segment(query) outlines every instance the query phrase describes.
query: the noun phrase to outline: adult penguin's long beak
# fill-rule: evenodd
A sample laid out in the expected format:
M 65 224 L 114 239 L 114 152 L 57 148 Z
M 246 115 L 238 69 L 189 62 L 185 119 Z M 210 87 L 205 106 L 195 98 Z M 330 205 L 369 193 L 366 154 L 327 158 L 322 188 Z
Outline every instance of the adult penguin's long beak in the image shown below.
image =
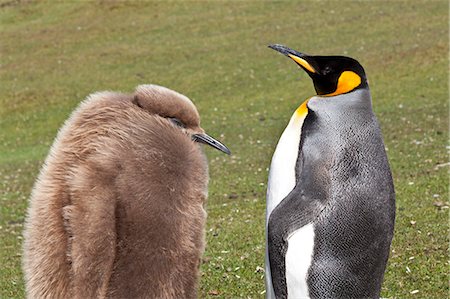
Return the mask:
M 217 140 L 206 134 L 193 134 L 192 137 L 193 141 L 203 143 L 211 146 L 229 155 L 231 154 L 231 151 L 223 144 Z
M 312 66 L 313 62 L 313 57 L 303 53 L 298 52 L 283 45 L 277 44 L 272 44 L 274 45 L 269 45 L 268 47 L 277 51 L 287 56 L 293 60 L 309 74 L 313 74 L 317 73 L 316 69 Z

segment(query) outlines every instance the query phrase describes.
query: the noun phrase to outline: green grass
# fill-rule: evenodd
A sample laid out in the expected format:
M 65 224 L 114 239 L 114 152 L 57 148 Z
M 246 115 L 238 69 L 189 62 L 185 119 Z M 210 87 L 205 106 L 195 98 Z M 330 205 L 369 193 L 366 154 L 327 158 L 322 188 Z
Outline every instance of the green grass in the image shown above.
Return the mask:
M 229 157 L 207 148 L 211 178 L 208 208 L 207 247 L 200 288 L 200 298 L 262 298 L 264 289 L 263 273 L 258 269 L 264 265 L 264 225 L 265 193 L 269 162 L 278 139 L 291 114 L 302 101 L 313 94 L 312 82 L 292 62 L 266 47 L 269 43 L 282 43 L 310 54 L 344 54 L 356 58 L 364 65 L 370 81 L 374 108 L 382 127 L 397 191 L 397 217 L 395 234 L 382 292 L 384 298 L 446 298 L 448 294 L 448 209 L 436 206 L 441 202 L 448 206 L 448 166 L 441 165 L 448 162 L 448 1 L 383 1 L 361 2 L 347 1 L 295 2 L 181 2 L 115 3 L 111 2 L 85 3 L 18 2 L 2 0 L 0 4 L 0 251 L 0 298 L 21 298 L 25 294 L 20 266 L 23 220 L 31 188 L 58 128 L 80 101 L 92 92 L 100 90 L 133 91 L 134 87 L 143 83 L 157 83 L 186 94 L 195 102 L 202 116 L 203 127 L 230 147 L 234 155 Z

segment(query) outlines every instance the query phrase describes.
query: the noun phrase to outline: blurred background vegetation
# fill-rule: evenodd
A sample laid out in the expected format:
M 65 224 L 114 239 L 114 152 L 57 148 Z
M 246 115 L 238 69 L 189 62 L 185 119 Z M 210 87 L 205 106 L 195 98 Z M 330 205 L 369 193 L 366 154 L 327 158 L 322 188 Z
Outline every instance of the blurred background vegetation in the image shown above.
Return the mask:
M 397 213 L 396 230 L 382 292 L 384 298 L 446 298 L 448 294 L 448 94 L 448 19 L 449 1 L 382 1 L 184 2 L 68 2 L 0 0 L 0 298 L 20 298 L 24 296 L 24 285 L 20 265 L 23 221 L 31 188 L 58 129 L 78 103 L 91 93 L 101 90 L 132 92 L 137 85 L 147 83 L 163 85 L 189 96 L 198 107 L 204 128 L 230 147 L 234 155 L 229 157 L 205 148 L 209 158 L 211 179 L 208 207 L 207 247 L 204 260 L 199 294 L 201 298 L 263 298 L 264 230 L 265 192 L 270 159 L 279 137 L 293 112 L 303 100 L 315 94 L 311 80 L 289 60 L 266 47 L 270 43 L 281 43 L 303 52 L 319 55 L 345 55 L 357 58 L 365 68 L 371 85 L 374 109 L 380 121 L 395 181 L 397 196 Z

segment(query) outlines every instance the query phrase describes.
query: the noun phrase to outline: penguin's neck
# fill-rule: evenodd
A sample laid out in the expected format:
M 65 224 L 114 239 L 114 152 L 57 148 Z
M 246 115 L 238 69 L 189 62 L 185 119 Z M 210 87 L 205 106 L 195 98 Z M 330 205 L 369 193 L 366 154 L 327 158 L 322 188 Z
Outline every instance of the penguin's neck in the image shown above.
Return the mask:
M 323 97 L 325 96 L 315 96 L 309 99 L 308 108 L 312 110 L 315 114 L 319 115 L 322 113 L 341 114 L 345 114 L 350 111 L 355 110 L 372 111 L 372 107 L 370 91 L 368 87 L 364 88 L 360 88 L 352 91 L 348 93 L 331 96 Z
M 308 99 L 295 111 L 280 138 L 272 158 L 269 175 L 267 194 L 266 218 L 268 218 L 273 210 L 292 190 L 295 186 L 296 182 L 296 176 L 295 169 L 298 156 L 302 127 L 305 118 L 308 112 L 307 105 Z

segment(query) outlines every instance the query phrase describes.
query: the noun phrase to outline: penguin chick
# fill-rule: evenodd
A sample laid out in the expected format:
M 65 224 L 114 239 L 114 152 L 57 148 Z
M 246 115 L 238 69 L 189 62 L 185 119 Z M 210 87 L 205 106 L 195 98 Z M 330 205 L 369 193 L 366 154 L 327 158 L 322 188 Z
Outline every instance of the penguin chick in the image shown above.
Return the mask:
M 395 196 L 393 182 L 378 122 L 372 110 L 371 96 L 364 69 L 354 58 L 339 56 L 313 56 L 298 52 L 281 45 L 272 45 L 271 48 L 291 58 L 311 77 L 317 94 L 301 104 L 292 116 L 279 141 L 272 159 L 269 175 L 266 216 L 266 274 L 267 298 L 305 298 L 379 298 L 382 283 L 394 229 L 395 215 Z
M 204 248 L 204 233 L 206 217 L 204 206 L 207 195 L 208 173 L 206 158 L 197 142 L 206 143 L 228 154 L 228 148 L 204 133 L 196 107 L 187 97 L 166 88 L 154 85 L 143 85 L 138 87 L 133 95 L 105 92 L 92 94 L 74 111 L 59 132 L 35 184 L 30 200 L 24 234 L 23 261 L 27 298 L 196 298 L 199 264 Z

